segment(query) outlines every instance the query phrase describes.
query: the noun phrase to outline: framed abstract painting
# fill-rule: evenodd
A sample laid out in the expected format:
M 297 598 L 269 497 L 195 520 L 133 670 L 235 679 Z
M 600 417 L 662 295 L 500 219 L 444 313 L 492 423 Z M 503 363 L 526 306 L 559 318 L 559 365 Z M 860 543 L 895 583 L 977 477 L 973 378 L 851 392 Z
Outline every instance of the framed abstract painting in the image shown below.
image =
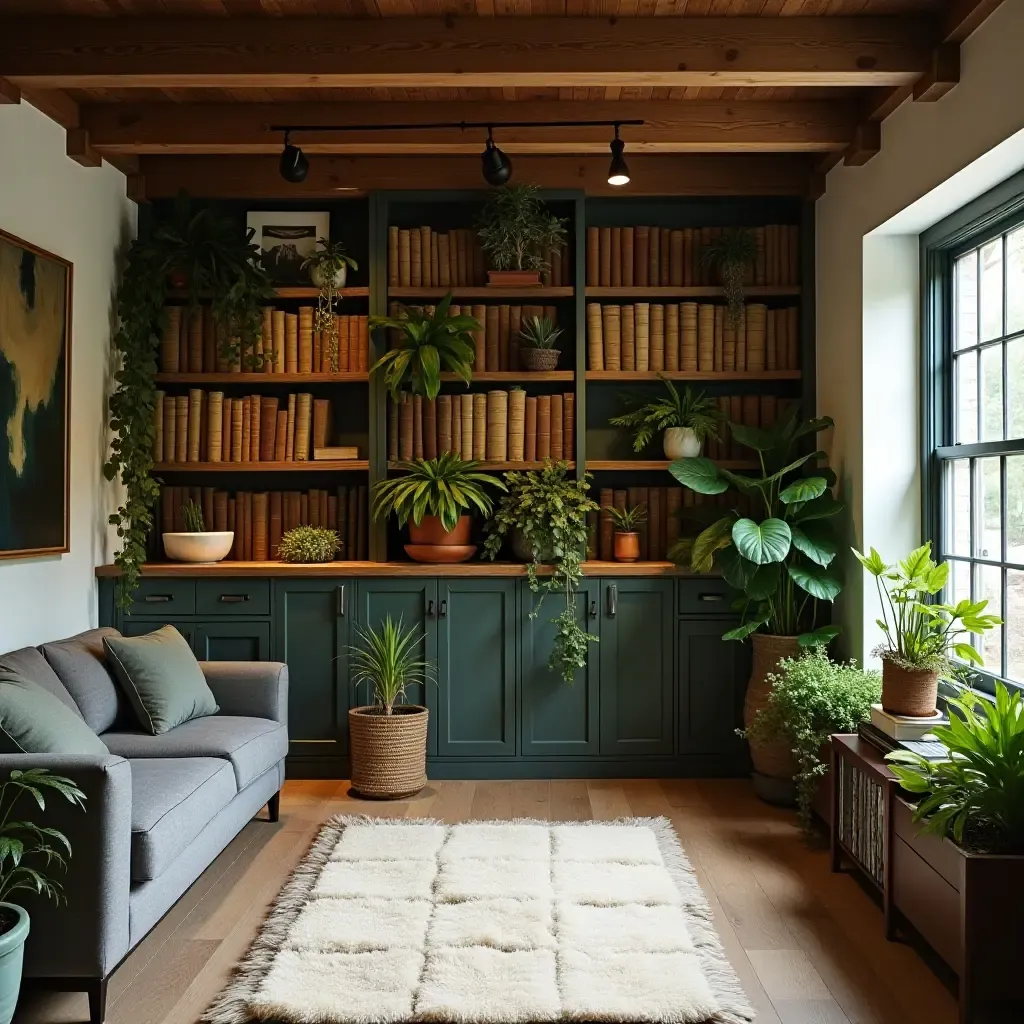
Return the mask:
M 0 559 L 66 552 L 70 550 L 69 513 L 70 368 L 73 264 L 28 242 L 0 231 Z

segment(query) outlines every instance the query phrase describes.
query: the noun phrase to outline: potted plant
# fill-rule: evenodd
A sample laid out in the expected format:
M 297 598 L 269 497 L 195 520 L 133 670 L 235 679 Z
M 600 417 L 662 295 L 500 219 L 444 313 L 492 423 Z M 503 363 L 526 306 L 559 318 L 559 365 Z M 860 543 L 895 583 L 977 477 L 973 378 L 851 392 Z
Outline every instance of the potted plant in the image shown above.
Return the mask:
M 417 307 L 403 307 L 400 317 L 374 316 L 369 319 L 370 328 L 387 328 L 399 332 L 398 344 L 383 355 L 371 369 L 371 373 L 383 370 L 385 382 L 397 402 L 403 385 L 407 382 L 413 392 L 434 400 L 440 391 L 440 372 L 452 372 L 466 384 L 470 383 L 475 353 L 473 334 L 481 330 L 481 325 L 473 316 L 448 314 L 453 295 L 450 291 L 431 313 Z
M 490 258 L 491 268 L 488 272 L 488 283 L 495 286 L 516 287 L 539 285 L 541 273 L 550 270 L 547 255 L 552 252 L 560 252 L 566 237 L 564 219 L 550 214 L 540 197 L 538 186 L 529 184 L 503 186 L 490 193 L 482 208 L 478 232 L 485 254 Z
M 234 538 L 233 531 L 206 531 L 202 508 L 190 499 L 181 509 L 185 528 L 184 532 L 164 532 L 162 537 L 165 554 L 172 560 L 193 563 L 214 563 L 223 559 L 230 552 Z
M 744 284 L 755 265 L 759 252 L 757 240 L 751 231 L 745 228 L 725 228 L 716 239 L 702 249 L 700 257 L 703 264 L 716 270 L 722 285 L 727 304 L 729 318 L 732 327 L 738 327 L 742 321 L 744 313 Z
M 768 743 L 784 742 L 796 761 L 795 794 L 801 825 L 810 828 L 812 807 L 828 768 L 828 758 L 821 757 L 832 733 L 855 733 L 860 723 L 869 720 L 871 705 L 879 700 L 881 680 L 879 672 L 860 670 L 854 662 L 833 662 L 822 645 L 804 650 L 798 657 L 782 659 L 769 677 L 770 689 L 764 706 L 758 710 L 745 736 Z
M 820 462 L 825 452 L 795 453 L 800 441 L 833 425 L 828 417 L 800 423 L 795 409 L 767 429 L 729 423 L 733 439 L 757 454 L 759 473 L 747 476 L 726 469 L 703 457 L 672 461 L 668 470 L 678 482 L 703 495 L 720 495 L 733 488 L 749 500 L 750 514 L 742 514 L 735 508 L 706 528 L 693 542 L 689 555 L 692 569 L 703 574 L 717 568 L 729 584 L 741 593 L 734 609 L 740 613 L 741 623 L 724 634 L 724 639 L 753 639 L 753 667 L 745 698 L 743 722 L 748 731 L 771 691 L 769 677 L 782 658 L 795 656 L 801 647 L 827 643 L 840 631 L 828 623 L 827 607 L 841 591 L 841 577 L 832 564 L 839 549 L 829 520 L 844 507 L 830 492 L 836 476 Z M 777 780 L 786 788 L 794 773 L 794 761 L 786 744 L 753 737 L 749 740 L 757 792 L 770 799 Z
M 606 510 L 612 519 L 614 528 L 614 560 L 622 562 L 636 562 L 639 558 L 639 535 L 636 531 L 636 527 L 646 521 L 647 515 L 645 506 L 637 505 L 632 508 L 624 509 L 609 506 Z
M 527 573 L 530 589 L 542 596 L 530 613 L 531 618 L 538 616 L 546 591 L 562 591 L 565 599 L 564 610 L 552 620 L 556 629 L 548 666 L 572 684 L 576 670 L 586 666 L 589 644 L 598 640 L 582 627 L 577 619 L 575 595 L 581 577 L 588 536 L 587 513 L 598 511 L 598 505 L 588 497 L 589 474 L 578 480 L 568 479 L 568 462 L 552 463 L 548 459 L 543 470 L 526 472 L 512 471 L 507 474 L 508 492 L 500 498 L 497 509 L 488 524 L 484 554 L 493 560 L 497 557 L 506 538 L 511 538 L 515 552 L 528 560 Z M 542 580 L 537 574 L 542 565 L 551 565 L 551 574 Z
M 358 796 L 380 799 L 399 799 L 418 793 L 426 783 L 426 744 L 429 712 L 425 706 L 408 704 L 406 692 L 410 686 L 430 682 L 432 666 L 418 657 L 418 649 L 424 638 L 413 627 L 405 628 L 401 619 L 396 624 L 389 615 L 377 630 L 357 625 L 355 629 L 360 643 L 350 648 L 352 681 L 356 688 L 365 683 L 369 684 L 373 703 L 349 709 L 349 729 L 351 756 L 351 789 Z
M 328 528 L 308 526 L 299 526 L 285 532 L 278 543 L 278 556 L 281 561 L 291 563 L 310 564 L 331 562 L 341 549 L 342 544 L 336 531 Z
M 556 327 L 550 318 L 533 316 L 522 325 L 519 336 L 519 353 L 523 368 L 529 371 L 551 371 L 557 368 L 560 352 L 555 346 L 563 331 Z
M 317 242 L 319 248 L 302 263 L 302 267 L 309 270 L 312 283 L 319 289 L 317 309 L 314 320 L 314 328 L 326 337 L 331 372 L 336 372 L 338 368 L 338 338 L 335 320 L 335 303 L 346 283 L 348 269 L 358 270 L 358 263 L 346 253 L 344 244 L 320 237 Z
M 66 870 L 66 858 L 71 856 L 71 847 L 67 838 L 58 830 L 38 825 L 23 818 L 27 812 L 12 813 L 31 797 L 31 807 L 45 811 L 44 790 L 51 790 L 84 811 L 85 795 L 71 779 L 51 774 L 44 767 L 23 770 L 12 770 L 7 781 L 0 785 L 0 1024 L 9 1024 L 13 1018 L 20 990 L 24 947 L 30 928 L 29 914 L 11 899 L 20 891 L 47 897 L 59 905 L 64 898 L 62 885 L 48 874 L 51 868 Z
M 882 704 L 887 712 L 910 717 L 931 717 L 936 709 L 939 673 L 948 670 L 950 653 L 965 662 L 982 665 L 984 661 L 974 647 L 962 637 L 970 633 L 981 635 L 1003 622 L 998 616 L 983 614 L 988 600 L 976 602 L 964 599 L 953 605 L 927 602 L 946 586 L 949 568 L 948 563 L 937 564 L 930 558 L 931 546 L 929 541 L 895 565 L 887 565 L 873 547 L 867 557 L 854 549 L 855 556 L 875 579 L 882 611 L 882 619 L 876 621 L 887 639 L 872 652 L 882 659 Z
M 476 546 L 470 543 L 471 514 L 474 509 L 489 517 L 494 504 L 486 488 L 492 486 L 504 491 L 507 487 L 500 478 L 477 470 L 479 462 L 463 461 L 458 452 L 447 452 L 434 459 L 418 459 L 399 463 L 397 468 L 403 475 L 375 483 L 373 512 L 375 520 L 394 513 L 400 528 L 408 523 L 410 542 L 404 548 L 413 560 L 423 562 L 451 563 L 465 561 L 476 553 Z
M 634 431 L 634 451 L 641 452 L 650 442 L 657 432 L 661 432 L 664 453 L 667 459 L 691 458 L 699 456 L 706 438 L 717 438 L 719 426 L 723 418 L 716 402 L 702 391 L 694 392 L 688 384 L 681 394 L 672 381 L 659 374 L 669 395 L 640 405 L 626 413 L 609 420 L 610 425 L 624 427 Z M 629 400 L 636 406 L 638 399 Z

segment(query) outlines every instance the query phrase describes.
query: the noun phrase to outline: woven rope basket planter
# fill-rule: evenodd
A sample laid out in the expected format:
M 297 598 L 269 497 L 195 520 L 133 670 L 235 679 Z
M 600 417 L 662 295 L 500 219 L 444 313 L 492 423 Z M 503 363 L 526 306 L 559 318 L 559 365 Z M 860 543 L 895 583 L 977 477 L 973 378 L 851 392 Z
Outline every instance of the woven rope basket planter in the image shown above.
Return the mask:
M 744 726 L 749 729 L 758 712 L 766 705 L 771 686 L 767 676 L 776 670 L 779 661 L 784 658 L 798 656 L 800 649 L 797 638 L 756 633 L 751 638 L 753 653 L 752 670 L 744 701 Z M 759 774 L 773 778 L 791 780 L 799 768 L 788 743 L 784 740 L 766 741 L 752 738 L 749 743 L 754 769 Z
M 527 371 L 551 371 L 556 369 L 559 361 L 560 351 L 555 349 L 524 348 L 519 349 L 520 360 Z
M 936 671 L 925 669 L 908 669 L 883 659 L 882 680 L 882 703 L 884 710 L 892 714 L 911 717 L 928 717 L 934 714 L 937 705 L 938 685 L 938 675 Z
M 395 708 L 393 715 L 382 715 L 376 706 L 357 707 L 349 711 L 351 762 L 351 788 L 359 796 L 376 799 L 400 799 L 417 793 L 426 785 L 427 779 L 425 768 L 428 709 L 418 705 L 403 705 Z

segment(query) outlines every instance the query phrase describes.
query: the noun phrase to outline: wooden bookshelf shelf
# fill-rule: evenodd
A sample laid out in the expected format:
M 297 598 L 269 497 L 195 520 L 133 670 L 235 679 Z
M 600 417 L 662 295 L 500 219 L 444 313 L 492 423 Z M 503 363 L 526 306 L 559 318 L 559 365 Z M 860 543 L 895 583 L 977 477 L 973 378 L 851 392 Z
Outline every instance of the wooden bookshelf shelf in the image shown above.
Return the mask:
M 252 383 L 263 384 L 344 383 L 363 383 L 368 381 L 369 377 L 368 373 L 363 371 L 347 371 L 332 373 L 278 373 L 256 372 L 200 373 L 158 373 L 155 377 L 156 383 L 175 384 L 245 384 Z
M 670 464 L 670 460 L 587 460 L 585 468 L 589 471 L 612 471 L 616 470 L 641 471 L 666 471 Z M 758 468 L 758 463 L 753 460 L 721 460 L 715 459 L 715 464 L 723 468 L 734 470 Z
M 575 375 L 572 370 L 556 370 L 552 371 L 491 371 L 475 372 L 472 377 L 472 383 L 487 382 L 525 383 L 538 382 L 573 382 Z M 441 380 L 445 382 L 453 382 L 462 383 L 461 379 L 451 373 L 441 373 Z
M 196 472 L 245 472 L 249 473 L 274 472 L 364 471 L 368 469 L 368 459 L 351 460 L 323 460 L 256 462 L 190 462 L 158 463 L 153 466 L 153 473 Z
M 535 470 L 544 469 L 545 461 L 522 461 L 518 462 L 508 461 L 491 461 L 485 460 L 478 462 L 477 467 L 482 470 L 502 471 L 511 470 Z M 388 470 L 399 470 L 399 464 L 392 461 L 388 463 Z M 575 462 L 570 460 L 568 464 L 570 469 L 575 469 Z
M 508 288 L 491 286 L 475 287 L 457 286 L 448 288 L 444 287 L 397 287 L 393 286 L 388 288 L 388 298 L 393 299 L 409 298 L 428 299 L 441 299 L 450 291 L 455 299 L 491 299 L 498 301 L 514 298 L 552 299 L 559 298 L 570 298 L 575 294 L 572 286 Z
M 316 299 L 319 295 L 319 289 L 313 286 L 298 286 L 296 287 L 281 287 L 274 289 L 275 295 L 278 299 Z M 369 286 L 354 286 L 341 289 L 337 294 L 341 298 L 369 298 Z M 167 292 L 168 298 L 183 300 L 189 298 L 188 290 L 178 289 L 172 289 Z M 201 293 L 199 297 L 203 299 L 210 299 L 213 295 L 206 293 Z
M 802 375 L 800 370 L 742 371 L 652 371 L 587 370 L 586 380 L 593 381 L 634 382 L 641 381 L 656 381 L 663 378 L 675 381 L 709 382 L 768 381 L 800 380 Z
M 666 298 L 694 299 L 709 298 L 724 298 L 724 289 L 719 286 L 588 286 L 585 290 L 586 298 Z M 801 293 L 800 286 L 745 286 L 743 295 L 748 299 L 779 297 L 798 297 Z

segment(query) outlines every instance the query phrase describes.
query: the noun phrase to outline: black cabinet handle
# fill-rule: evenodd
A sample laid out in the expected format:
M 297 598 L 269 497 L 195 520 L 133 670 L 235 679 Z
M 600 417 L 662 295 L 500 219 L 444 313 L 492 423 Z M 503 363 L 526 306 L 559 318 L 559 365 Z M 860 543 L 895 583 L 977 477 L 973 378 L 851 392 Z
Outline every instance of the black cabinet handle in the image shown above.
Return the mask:
M 724 600 L 724 595 L 713 593 L 700 593 L 698 596 L 698 600 L 705 602 L 719 602 Z
M 337 613 L 338 617 L 344 617 L 346 614 L 345 585 L 343 584 L 338 586 L 337 591 Z
M 439 607 L 439 617 L 443 618 L 447 616 L 448 604 L 447 599 L 441 599 Z
M 221 603 L 235 604 L 247 602 L 250 598 L 249 594 L 223 594 L 218 598 Z
M 173 600 L 172 595 L 164 594 L 154 594 L 150 595 L 146 595 L 143 599 L 146 603 L 168 603 Z
M 589 618 L 596 618 L 598 614 L 597 604 L 597 600 L 591 600 L 589 607 Z
M 613 584 L 609 584 L 607 589 L 608 605 L 608 613 L 609 617 L 615 617 L 617 610 L 617 585 Z
M 427 609 L 426 613 L 428 617 L 432 617 L 434 614 L 434 600 L 429 600 L 427 604 Z

